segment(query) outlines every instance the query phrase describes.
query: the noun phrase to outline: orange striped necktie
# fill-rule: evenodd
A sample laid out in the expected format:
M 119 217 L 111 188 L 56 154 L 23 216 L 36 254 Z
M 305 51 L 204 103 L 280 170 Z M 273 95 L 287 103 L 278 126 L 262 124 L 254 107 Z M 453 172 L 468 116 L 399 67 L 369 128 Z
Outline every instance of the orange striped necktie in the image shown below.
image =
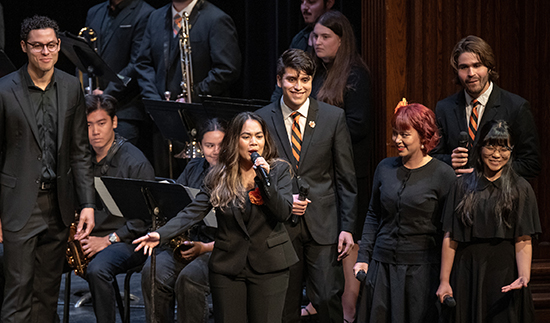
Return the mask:
M 291 118 L 293 118 L 293 122 L 291 132 L 292 153 L 296 163 L 296 169 L 298 169 L 298 167 L 300 159 L 300 155 L 302 143 L 302 137 L 299 123 L 300 113 L 296 111 L 295 111 L 291 114 Z
M 176 37 L 181 29 L 182 25 L 182 17 L 180 14 L 176 14 L 175 16 L 174 14 L 174 20 L 173 29 L 174 37 Z
M 473 107 L 472 110 L 470 117 L 469 128 L 469 148 L 470 150 L 473 146 L 478 127 L 478 108 L 481 104 L 477 99 L 473 99 L 471 103 Z

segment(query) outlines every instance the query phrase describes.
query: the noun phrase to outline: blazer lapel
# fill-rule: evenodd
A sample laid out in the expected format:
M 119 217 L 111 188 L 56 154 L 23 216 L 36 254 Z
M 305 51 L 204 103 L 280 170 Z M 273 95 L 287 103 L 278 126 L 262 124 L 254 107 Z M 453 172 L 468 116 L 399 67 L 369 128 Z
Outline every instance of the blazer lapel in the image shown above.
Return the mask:
M 281 110 L 280 103 L 277 103 L 272 110 L 273 114 L 272 115 L 271 122 L 273 123 L 276 133 L 273 135 L 277 136 L 283 148 L 283 152 L 279 152 L 284 154 L 286 160 L 290 161 L 294 170 L 296 166 L 292 154 L 289 139 L 284 122 L 283 116 Z
M 66 83 L 62 81 L 63 78 L 61 73 L 53 72 L 57 74 L 55 77 L 56 79 L 57 98 L 58 102 L 57 106 L 58 118 L 58 125 L 57 144 L 57 148 L 60 149 L 63 139 L 63 133 L 64 129 L 66 112 L 69 105 L 68 101 L 69 95 L 67 95 L 68 91 Z
M 120 27 L 120 25 L 123 21 L 125 19 L 129 16 L 131 15 L 137 4 L 137 1 L 133 1 L 132 3 L 128 5 L 128 7 L 122 10 L 112 22 L 111 28 L 108 32 L 105 36 L 104 35 L 105 40 L 100 42 L 101 46 L 101 53 L 105 49 L 112 38 L 112 37 Z M 132 23 L 131 21 L 128 23 Z
M 318 106 L 318 102 L 314 99 L 310 98 L 310 103 L 308 111 L 308 114 L 306 122 L 305 129 L 303 132 L 302 145 L 300 156 L 300 160 L 304 160 L 307 154 L 308 149 L 311 142 L 314 134 L 318 111 L 319 107 Z
M 172 23 L 171 10 L 171 4 L 166 6 L 167 10 L 165 22 L 165 29 L 162 36 L 163 38 L 163 47 L 165 71 L 165 75 L 168 75 L 171 63 L 171 56 L 172 58 L 171 51 L 171 46 L 173 39 Z
M 468 128 L 466 120 L 466 107 L 465 96 L 464 91 L 461 91 L 458 95 L 454 109 L 455 114 L 458 125 L 458 128 L 461 133 L 463 131 L 468 132 Z
M 248 237 L 250 237 L 247 229 L 242 216 L 242 211 L 239 209 L 235 207 L 231 207 L 230 209 L 234 217 L 238 224 Z
M 501 93 L 499 88 L 493 82 L 493 89 L 491 93 L 484 111 L 480 122 L 478 128 L 478 133 L 486 123 L 491 120 L 494 120 L 496 115 L 501 104 Z M 476 136 L 474 145 L 478 143 L 478 136 Z
M 17 78 L 12 81 L 16 84 L 12 89 L 16 100 L 19 104 L 29 124 L 35 139 L 39 147 L 41 147 L 39 138 L 38 127 L 36 121 L 35 113 L 33 105 L 31 101 L 27 86 L 26 87 L 23 81 L 23 78 L 20 71 Z M 26 65 L 23 67 L 24 69 Z

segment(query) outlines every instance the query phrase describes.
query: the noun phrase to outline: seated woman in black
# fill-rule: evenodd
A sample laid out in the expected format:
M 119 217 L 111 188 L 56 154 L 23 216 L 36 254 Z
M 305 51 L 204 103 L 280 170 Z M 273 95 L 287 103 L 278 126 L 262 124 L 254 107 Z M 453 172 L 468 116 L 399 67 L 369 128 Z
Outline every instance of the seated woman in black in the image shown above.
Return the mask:
M 155 322 L 169 323 L 174 322 L 174 308 L 177 299 L 177 323 L 196 322 L 207 322 L 210 314 L 207 296 L 210 292 L 208 277 L 208 264 L 214 244 L 215 228 L 206 226 L 202 220 L 192 227 L 189 233 L 189 241 L 184 242 L 191 248 L 181 252 L 181 258 L 186 261 L 177 261 L 173 256 L 173 250 L 170 246 L 166 245 L 156 249 L 155 294 Z M 207 121 L 200 129 L 197 138 L 204 157 L 190 160 L 186 167 L 177 180 L 178 183 L 188 187 L 199 189 L 209 169 L 217 164 L 220 151 L 221 143 L 225 135 L 225 123 L 215 118 Z M 147 320 L 151 317 L 152 307 L 152 300 L 151 263 L 149 258 L 142 269 L 142 287 L 146 316 Z

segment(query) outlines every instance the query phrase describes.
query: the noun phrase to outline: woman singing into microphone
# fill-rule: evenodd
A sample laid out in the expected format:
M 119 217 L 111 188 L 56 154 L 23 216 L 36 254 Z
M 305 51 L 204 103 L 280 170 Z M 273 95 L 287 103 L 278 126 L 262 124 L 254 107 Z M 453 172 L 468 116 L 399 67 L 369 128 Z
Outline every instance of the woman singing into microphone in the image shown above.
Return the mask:
M 285 295 L 288 282 L 288 267 L 299 261 L 283 223 L 291 216 L 292 206 L 291 177 L 288 164 L 277 159 L 277 150 L 268 132 L 264 121 L 254 113 L 242 112 L 231 121 L 222 143 L 218 164 L 213 167 L 205 179 L 204 185 L 193 202 L 160 229 L 134 241 L 139 244 L 136 249 L 151 254 L 153 248 L 182 233 L 204 217 L 213 206 L 216 211 L 218 229 L 214 247 L 209 264 L 210 272 L 209 276 L 214 308 L 215 322 L 247 322 L 252 323 L 281 322 Z M 268 175 L 271 185 L 267 187 L 260 176 L 256 176 L 256 169 L 261 166 Z M 253 163 L 250 156 L 255 151 L 261 156 Z

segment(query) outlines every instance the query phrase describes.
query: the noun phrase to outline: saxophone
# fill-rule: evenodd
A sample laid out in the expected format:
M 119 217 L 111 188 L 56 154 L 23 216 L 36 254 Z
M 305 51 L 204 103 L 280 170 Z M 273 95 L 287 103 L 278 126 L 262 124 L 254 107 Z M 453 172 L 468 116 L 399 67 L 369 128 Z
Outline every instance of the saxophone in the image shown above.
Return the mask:
M 190 262 L 182 258 L 181 252 L 188 250 L 193 247 L 193 243 L 189 238 L 189 236 L 188 232 L 185 232 L 177 236 L 169 241 L 169 246 L 174 249 L 173 250 L 173 256 L 175 260 L 181 263 L 188 264 L 186 263 Z M 183 243 L 186 241 L 190 241 L 191 243 L 187 245 Z
M 68 263 L 70 267 L 74 269 L 75 274 L 85 279 L 86 271 L 87 267 L 90 261 L 84 254 L 79 240 L 75 240 L 74 238 L 76 231 L 78 221 L 71 224 L 66 253 L 66 258 Z
M 183 251 L 185 251 L 193 247 L 193 242 L 189 239 L 190 232 L 188 230 L 173 238 L 168 242 L 168 246 L 173 249 L 173 258 L 177 261 L 186 264 L 190 262 L 182 258 L 181 253 Z M 156 230 L 166 224 L 166 218 L 159 218 L 159 214 L 155 214 L 156 218 L 156 226 L 152 229 Z M 184 244 L 185 241 L 190 241 L 190 244 Z
M 180 60 L 182 75 L 182 80 L 180 84 L 182 91 L 182 93 L 178 95 L 178 99 L 186 103 L 192 103 L 193 81 L 193 74 L 192 61 L 190 40 L 189 35 L 190 31 L 189 22 L 189 15 L 187 12 L 183 12 L 182 27 L 179 34 L 180 56 Z

